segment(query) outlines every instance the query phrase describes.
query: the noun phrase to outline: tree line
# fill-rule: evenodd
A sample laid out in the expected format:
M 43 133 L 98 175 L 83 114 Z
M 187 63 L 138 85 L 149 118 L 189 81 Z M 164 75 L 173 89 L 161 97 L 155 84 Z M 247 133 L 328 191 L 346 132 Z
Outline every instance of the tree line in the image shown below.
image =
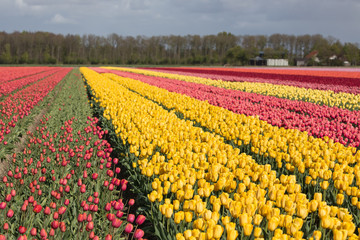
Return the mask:
M 56 34 L 48 32 L 30 32 L 25 31 L 9 33 L 0 32 L 0 64 L 114 64 L 189 65 L 217 65 L 221 64 L 242 65 L 248 65 L 250 60 L 259 55 L 268 58 L 276 59 L 283 58 L 288 59 L 290 65 L 294 65 L 297 59 L 303 58 L 313 51 L 317 51 L 317 61 L 307 61 L 311 65 L 342 65 L 346 61 L 353 65 L 360 65 L 360 49 L 358 43 L 343 43 L 333 37 L 325 37 L 319 34 L 311 35 L 301 35 L 273 34 L 269 36 L 265 35 L 237 35 L 227 32 L 221 32 L 215 35 L 191 35 L 181 36 L 177 35 L 163 36 L 122 36 L 114 33 L 107 36 L 99 36 L 92 34 L 86 34 L 81 36 L 77 34 Z

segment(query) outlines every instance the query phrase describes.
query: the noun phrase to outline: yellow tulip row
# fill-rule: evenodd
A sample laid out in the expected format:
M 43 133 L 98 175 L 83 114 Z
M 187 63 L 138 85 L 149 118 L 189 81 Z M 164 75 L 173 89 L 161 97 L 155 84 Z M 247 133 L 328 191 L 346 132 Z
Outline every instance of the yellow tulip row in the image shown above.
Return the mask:
M 160 77 L 195 83 L 199 83 L 207 85 L 229 89 L 238 90 L 246 92 L 255 93 L 268 96 L 272 96 L 294 100 L 299 100 L 332 107 L 336 106 L 337 107 L 352 110 L 360 110 L 360 95 L 350 93 L 340 92 L 336 93 L 330 90 L 322 90 L 303 88 L 291 86 L 265 83 L 249 82 L 234 82 L 208 79 L 199 77 L 176 74 L 165 73 L 154 71 L 140 69 L 128 68 L 105 67 L 103 68 L 118 70 L 150 76 Z
M 320 177 L 320 184 L 321 188 L 326 190 L 329 186 L 329 181 L 334 181 L 333 187 L 340 191 L 339 196 L 344 192 L 352 198 L 351 202 L 360 209 L 360 203 L 357 198 L 360 197 L 360 191 L 359 187 L 360 183 L 360 151 L 353 155 L 356 149 L 352 147 L 346 147 L 338 143 L 333 144 L 332 140 L 326 142 L 321 139 L 310 137 L 304 132 L 297 130 L 274 127 L 269 124 L 254 117 L 236 114 L 223 108 L 214 106 L 204 101 L 200 101 L 184 95 L 170 92 L 166 90 L 143 83 L 129 78 L 125 79 L 114 74 L 104 74 L 123 86 L 161 104 L 167 108 L 172 109 L 183 114 L 185 118 L 198 122 L 201 126 L 205 127 L 229 140 L 236 142 L 241 145 L 242 143 L 247 144 L 251 143 L 250 151 L 266 156 L 270 156 L 276 159 L 279 169 L 285 161 L 286 167 L 291 171 L 297 170 L 300 175 L 304 175 L 306 169 L 310 175 L 306 177 L 306 184 L 315 184 Z M 338 204 L 342 206 L 343 202 L 337 199 Z M 356 186 L 352 186 L 355 178 L 356 180 Z M 354 167 L 347 166 L 355 163 Z M 217 160 L 222 164 L 222 159 Z
M 119 137 L 130 144 L 130 151 L 140 158 L 133 166 L 139 169 L 143 175 L 154 178 L 152 185 L 153 191 L 148 196 L 150 201 L 164 203 L 159 206 L 159 211 L 167 218 L 172 218 L 180 225 L 184 222 L 192 222 L 192 227 L 177 235 L 177 239 L 219 239 L 226 232 L 227 239 L 236 239 L 238 235 L 236 224 L 230 220 L 240 219 L 240 224 L 245 235 L 253 234 L 259 238 L 263 237 L 260 226 L 262 218 L 266 218 L 268 230 L 280 237 L 290 236 L 299 238 L 303 236 L 302 227 L 303 221 L 309 214 L 313 214 L 311 219 L 317 217 L 328 224 L 322 224 L 323 228 L 332 229 L 334 237 L 338 230 L 344 235 L 356 238 L 355 229 L 351 214 L 345 209 L 327 205 L 318 193 L 317 199 L 309 201 L 301 191 L 301 186 L 296 183 L 296 176 L 276 178 L 276 172 L 271 170 L 270 165 L 258 165 L 254 159 L 225 143 L 221 137 L 193 126 L 193 122 L 179 119 L 173 111 L 167 111 L 158 105 L 131 91 L 117 83 L 86 68 L 80 68 L 92 91 L 95 99 L 104 110 L 104 117 L 111 120 Z M 173 195 L 173 202 L 168 196 Z M 225 218 L 228 213 L 232 218 Z M 224 218 L 220 224 L 220 216 Z M 224 215 L 219 211 L 225 211 Z

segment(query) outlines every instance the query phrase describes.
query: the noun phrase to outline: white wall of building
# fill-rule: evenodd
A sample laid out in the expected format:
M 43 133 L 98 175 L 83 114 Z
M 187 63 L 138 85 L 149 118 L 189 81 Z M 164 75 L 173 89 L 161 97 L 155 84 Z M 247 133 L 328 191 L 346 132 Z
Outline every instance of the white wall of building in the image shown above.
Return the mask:
M 267 59 L 267 66 L 288 66 L 289 64 L 288 65 L 288 60 L 286 59 Z

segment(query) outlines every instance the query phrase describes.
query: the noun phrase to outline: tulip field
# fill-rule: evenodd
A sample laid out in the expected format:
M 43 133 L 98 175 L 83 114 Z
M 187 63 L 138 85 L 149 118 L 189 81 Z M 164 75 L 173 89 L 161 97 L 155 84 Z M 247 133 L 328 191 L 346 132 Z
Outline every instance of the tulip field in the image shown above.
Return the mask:
M 0 67 L 0 160 L 0 239 L 174 239 L 178 240 L 199 239 L 360 239 L 360 71 L 356 69 L 309 68 L 214 68 L 186 67 L 172 68 L 86 67 L 76 68 L 54 67 Z
M 120 160 L 111 156 L 113 148 L 105 138 L 107 132 L 98 125 L 98 119 L 92 115 L 85 88 L 78 69 L 66 68 L 33 67 L 23 68 L 0 68 L 0 83 L 1 95 L 0 99 L 1 123 L 0 174 L 1 174 L 0 189 L 0 239 L 126 239 L 130 236 L 135 239 L 141 239 L 145 232 L 139 227 L 145 220 L 145 216 L 140 214 L 135 215 L 131 209 L 136 200 L 122 197 L 127 188 L 128 180 L 118 178 L 121 169 L 116 165 Z

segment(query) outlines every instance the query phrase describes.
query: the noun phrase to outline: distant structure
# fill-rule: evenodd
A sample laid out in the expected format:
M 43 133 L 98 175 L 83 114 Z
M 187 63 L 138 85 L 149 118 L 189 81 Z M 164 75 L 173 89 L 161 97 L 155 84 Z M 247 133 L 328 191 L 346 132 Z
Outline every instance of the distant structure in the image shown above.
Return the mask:
M 270 66 L 289 66 L 288 59 L 267 59 L 267 64 L 265 65 Z
M 308 65 L 309 61 L 311 61 L 311 60 L 317 63 L 321 62 L 320 61 L 318 57 L 317 56 L 319 52 L 316 50 L 315 50 L 311 52 L 303 58 L 300 58 L 296 59 L 296 66 L 304 66 Z
M 250 65 L 259 66 L 265 66 L 267 65 L 267 61 L 263 58 L 259 56 L 256 57 L 251 59 L 250 60 Z
M 288 59 L 265 59 L 264 57 L 264 53 L 260 51 L 259 56 L 258 56 L 254 58 L 250 59 L 250 65 L 259 66 L 289 66 Z

